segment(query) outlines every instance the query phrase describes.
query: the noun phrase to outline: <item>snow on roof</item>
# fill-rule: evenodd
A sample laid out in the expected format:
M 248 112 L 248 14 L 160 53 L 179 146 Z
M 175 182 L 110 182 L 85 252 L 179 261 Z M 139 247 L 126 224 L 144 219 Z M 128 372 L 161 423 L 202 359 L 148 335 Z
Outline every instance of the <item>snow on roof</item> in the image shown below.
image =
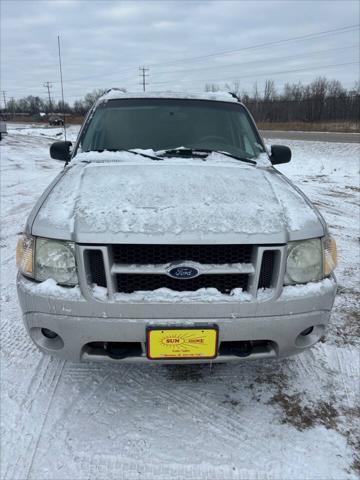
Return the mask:
M 209 92 L 174 92 L 170 91 L 156 92 L 127 92 L 125 93 L 121 91 L 116 89 L 112 89 L 101 97 L 100 96 L 99 102 L 110 100 L 119 99 L 144 98 L 157 98 L 180 99 L 185 99 L 208 100 L 227 102 L 239 103 L 238 99 L 233 97 L 230 93 L 225 91 Z

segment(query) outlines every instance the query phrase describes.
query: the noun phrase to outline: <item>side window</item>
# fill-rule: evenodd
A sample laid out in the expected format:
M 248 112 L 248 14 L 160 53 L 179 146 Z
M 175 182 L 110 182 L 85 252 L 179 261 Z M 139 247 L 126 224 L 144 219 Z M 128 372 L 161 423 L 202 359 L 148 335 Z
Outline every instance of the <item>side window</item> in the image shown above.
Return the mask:
M 245 113 L 241 113 L 240 119 L 243 144 L 246 152 L 250 155 L 255 156 L 261 151 L 261 147 L 258 143 L 258 141 L 254 131 Z
M 103 115 L 102 109 L 98 109 L 100 110 L 96 110 L 93 116 L 89 122 L 87 129 L 84 133 L 80 145 L 82 151 L 94 150 L 99 148 L 99 143 L 100 139 L 99 136 L 101 133 L 101 123 Z
M 251 155 L 255 155 L 256 153 L 253 148 L 251 142 L 250 142 L 248 137 L 247 134 L 244 134 L 243 137 L 243 141 L 244 147 L 246 152 Z

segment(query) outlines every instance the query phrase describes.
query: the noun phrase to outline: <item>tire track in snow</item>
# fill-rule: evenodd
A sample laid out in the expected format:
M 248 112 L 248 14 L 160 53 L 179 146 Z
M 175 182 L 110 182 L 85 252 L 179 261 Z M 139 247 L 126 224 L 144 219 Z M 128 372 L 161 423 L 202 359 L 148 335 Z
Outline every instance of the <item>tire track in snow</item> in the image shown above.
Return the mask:
M 64 381 L 71 379 L 71 382 L 77 383 L 82 387 L 81 389 L 68 404 L 63 413 L 62 420 L 66 418 L 71 413 L 80 412 L 84 407 L 88 406 L 91 400 L 101 388 L 108 380 L 112 374 L 116 373 L 118 375 L 122 373 L 121 380 L 125 382 L 129 375 L 129 368 L 125 365 L 117 366 L 109 364 L 99 365 L 94 365 L 85 363 L 81 364 L 72 364 L 64 371 Z M 85 390 L 87 394 L 84 394 L 84 382 L 86 386 Z M 77 408 L 73 411 L 74 405 Z M 89 387 L 88 383 L 92 384 Z
M 44 416 L 39 433 L 36 440 L 31 457 L 30 458 L 30 463 L 28 468 L 27 473 L 25 478 L 30 478 L 33 465 L 34 461 L 44 428 L 52 405 L 53 400 L 55 396 L 64 367 L 66 362 L 63 360 L 59 362 L 59 367 L 58 372 L 54 377 L 53 382 L 52 382 L 54 386 L 52 391 L 50 397 Z
M 80 469 L 86 479 L 107 480 L 170 480 L 225 480 L 278 480 L 282 478 L 277 464 L 274 468 L 271 463 L 268 470 L 249 469 L 245 467 L 240 469 L 236 468 L 231 465 L 205 465 L 200 462 L 196 465 L 192 464 L 177 464 L 175 458 L 173 464 L 169 464 L 163 465 L 158 463 L 152 462 L 143 463 L 138 459 L 132 462 L 127 459 L 120 459 L 114 455 L 108 454 L 97 454 L 90 456 L 86 455 L 82 456 L 81 460 Z
M 209 399 L 203 395 L 203 389 L 193 390 L 189 394 L 189 385 L 187 384 L 176 389 L 170 388 L 168 383 L 162 378 L 163 382 L 157 380 L 162 377 L 151 375 L 147 372 L 142 372 L 142 379 L 139 378 L 139 372 L 136 372 L 132 380 L 145 393 L 153 392 L 154 398 L 161 399 L 167 404 L 171 403 L 177 409 L 176 416 L 180 417 L 186 416 L 190 411 L 192 417 L 203 418 L 207 418 L 211 420 L 203 427 L 213 430 L 213 433 L 221 437 L 223 441 L 232 443 L 231 440 L 237 442 L 244 436 L 244 420 L 240 416 L 236 416 L 236 412 L 233 408 L 224 406 L 221 402 L 221 394 L 217 393 L 213 400 Z M 220 387 L 224 386 L 221 380 Z M 235 374 L 233 377 L 238 380 Z M 241 409 L 241 400 L 239 406 Z M 224 390 L 221 387 L 220 391 Z
M 313 395 L 316 396 L 316 393 L 319 393 L 319 387 L 324 381 L 324 372 L 327 377 L 334 378 L 335 372 L 324 360 L 324 349 L 316 346 L 311 350 L 309 350 L 293 358 L 295 368 L 293 368 L 291 372 L 292 376 L 296 375 L 299 384 L 304 386 L 307 390 L 311 390 Z
M 186 422 L 189 416 L 206 420 L 195 423 L 201 430 L 204 438 L 209 435 L 214 442 L 214 436 L 223 445 L 227 445 L 227 449 L 231 450 L 241 443 L 242 447 L 241 454 L 246 457 L 252 454 L 255 450 L 260 457 L 267 454 L 267 443 L 258 441 L 262 434 L 262 425 L 254 425 L 252 414 L 253 410 L 248 408 L 249 412 L 249 418 L 244 418 L 244 407 L 252 407 L 252 402 L 250 397 L 246 403 L 240 401 L 240 411 L 222 404 L 222 392 L 226 391 L 231 392 L 231 385 L 224 386 L 223 377 L 213 378 L 210 386 L 206 378 L 195 386 L 185 382 L 173 390 L 174 384 L 169 382 L 152 369 L 142 370 L 132 370 L 130 386 L 125 384 L 121 390 L 121 400 L 128 399 L 140 403 L 147 403 L 147 398 L 161 399 L 164 404 L 156 406 L 157 410 L 167 412 L 171 404 L 171 417 L 175 419 L 175 424 Z M 157 451 L 154 447 L 143 460 L 134 454 L 132 458 L 128 456 L 112 454 L 105 450 L 100 450 L 104 445 L 100 438 L 100 443 L 95 442 L 91 450 L 98 452 L 95 456 L 81 455 L 82 461 L 79 467 L 82 474 L 91 478 L 116 479 L 140 478 L 152 471 L 156 472 L 156 457 Z M 167 461 L 163 473 L 150 478 L 185 478 L 185 473 L 187 478 L 214 478 L 214 469 L 209 465 L 208 476 L 195 465 L 187 465 L 181 477 L 182 465 L 173 465 Z M 226 472 L 226 476 L 218 477 L 240 479 L 258 478 L 259 471 L 252 471 L 253 477 L 247 472 L 243 474 L 236 472 L 224 465 L 219 465 L 219 472 Z M 232 373 L 227 368 L 225 377 L 233 379 L 239 388 L 243 387 L 243 376 Z M 204 386 L 211 387 L 214 400 L 204 399 Z M 279 478 L 272 472 L 268 472 L 268 476 L 264 475 L 260 478 Z M 274 364 L 270 374 L 277 367 Z M 191 390 L 194 386 L 198 391 Z M 161 463 L 161 451 L 159 461 Z
M 208 419 L 212 423 L 218 423 L 213 431 L 223 444 L 226 438 L 231 447 L 238 443 L 245 429 L 234 426 L 232 421 L 228 426 L 228 419 L 236 413 L 230 408 L 224 407 L 221 403 L 222 396 L 218 401 L 204 402 L 200 391 L 193 395 L 185 392 L 178 394 L 190 385 L 186 385 L 172 393 L 167 390 L 169 385 L 162 375 L 160 376 L 158 371 L 149 368 L 143 369 L 138 366 L 123 366 L 127 369 L 121 377 L 121 387 L 119 391 L 119 399 L 122 403 L 137 402 L 141 407 L 143 403 L 148 404 L 148 399 L 163 400 L 164 405 L 155 407 L 160 410 L 170 404 L 174 406 L 171 412 L 175 414 L 175 421 L 180 421 L 189 416 Z M 107 406 L 109 395 L 114 396 L 114 383 L 109 382 L 109 378 L 116 370 L 105 365 L 98 369 L 91 367 L 88 376 L 86 365 L 75 366 L 70 365 L 64 369 L 63 380 L 73 380 L 70 375 L 80 369 L 81 376 L 85 375 L 86 383 L 81 385 L 80 391 L 70 400 L 71 404 L 63 410 L 59 419 L 49 427 L 52 433 L 57 439 L 61 438 L 61 444 L 65 445 L 71 458 L 79 458 L 79 449 L 80 445 L 78 441 L 67 443 L 67 436 L 76 437 L 78 430 L 68 431 L 74 417 L 79 422 L 81 417 L 93 417 L 98 415 L 99 411 L 104 413 L 101 406 L 103 401 Z M 102 458 L 99 468 L 107 473 L 109 478 L 116 478 L 116 469 L 112 470 L 112 465 L 115 458 L 117 464 L 127 457 L 133 468 L 140 463 L 139 456 L 134 454 L 132 459 L 119 452 L 119 456 L 111 455 L 106 450 L 98 457 Z M 91 438 L 92 450 L 98 453 L 105 447 L 101 436 Z M 88 384 L 94 381 L 94 372 L 97 377 L 95 383 L 88 394 Z M 200 422 L 201 428 L 204 432 L 209 428 L 206 423 Z M 98 425 L 103 423 L 101 419 L 106 420 L 100 414 L 96 421 Z M 46 442 L 47 434 L 42 434 L 42 442 Z M 111 418 L 103 424 L 110 426 Z M 121 415 L 120 410 L 115 410 L 116 415 Z M 128 478 L 125 471 L 123 478 Z M 118 448 L 124 446 L 119 442 Z M 92 399 L 96 399 L 94 403 L 90 403 Z M 39 472 L 33 468 L 33 473 Z M 223 380 L 220 376 L 218 381 Z M 103 389 L 104 383 L 107 388 Z M 109 459 L 110 465 L 106 464 Z M 247 431 L 252 427 L 248 426 Z
M 21 361 L 29 355 L 36 353 L 37 349 L 28 337 L 26 330 L 21 320 L 21 315 L 17 308 L 13 303 L 16 299 L 11 291 L 6 291 L 2 295 L 2 303 L 3 307 L 1 327 L 1 349 L 4 356 L 8 358 L 21 357 Z M 14 309 L 17 319 L 17 321 L 14 321 Z
M 50 419 L 47 413 L 48 422 L 44 422 L 41 433 L 38 439 L 36 447 L 36 452 L 44 452 L 55 436 L 57 440 L 61 439 L 62 448 L 66 447 L 71 458 L 77 458 L 79 454 L 67 440 L 69 432 L 69 428 L 73 423 L 74 418 L 79 419 L 89 407 L 93 398 L 100 399 L 89 415 L 96 415 L 101 405 L 102 398 L 101 393 L 104 389 L 103 386 L 109 383 L 109 378 L 114 374 L 122 373 L 122 380 L 127 379 L 127 365 L 116 366 L 112 364 L 80 363 L 76 363 L 66 362 L 61 375 L 62 383 L 67 392 L 67 400 L 65 405 L 61 396 L 61 400 L 60 409 L 61 414 L 55 419 Z M 31 475 L 36 479 L 39 472 L 37 466 L 36 453 L 34 453 L 32 462 Z M 73 395 L 67 388 L 69 384 L 76 387 L 77 391 Z M 54 404 L 55 396 L 53 395 L 52 402 Z
M 207 419 L 208 423 L 197 423 L 205 433 L 213 423 L 216 424 L 211 435 L 217 436 L 222 444 L 227 443 L 230 449 L 244 439 L 244 420 L 239 417 L 236 422 L 230 422 L 231 418 L 238 413 L 231 408 L 224 407 L 221 403 L 221 397 L 214 401 L 204 401 L 201 391 L 188 393 L 184 391 L 190 385 L 185 385 L 173 391 L 163 376 L 158 376 L 158 372 L 153 369 L 142 370 L 137 367 L 131 369 L 126 383 L 121 384 L 121 402 L 131 401 L 141 405 L 147 403 L 149 398 L 159 399 L 163 400 L 164 405 L 157 405 L 157 409 L 167 412 L 169 404 L 173 406 L 171 412 L 175 418 L 175 422 L 182 422 L 189 416 Z M 88 454 L 79 454 L 79 444 L 70 447 L 74 457 L 83 459 L 78 467 L 82 476 L 90 474 L 90 478 L 128 478 L 136 472 L 147 473 L 149 468 L 156 470 L 156 463 L 148 462 L 149 458 L 156 456 L 156 449 L 145 453 L 149 455 L 142 461 L 136 453 L 132 451 L 133 458 L 125 455 L 119 451 L 118 455 L 110 453 L 104 449 L 104 443 L 101 437 L 92 440 L 92 451 L 97 452 L 95 461 L 92 455 L 89 459 Z M 70 413 L 79 419 L 78 413 L 83 410 L 83 403 L 89 407 L 89 400 L 102 385 L 97 385 L 97 389 L 84 399 L 82 397 L 80 405 L 73 399 L 78 408 Z M 250 419 L 246 422 L 245 437 L 254 436 L 254 428 Z M 114 394 L 111 384 L 104 395 L 97 400 L 98 405 L 102 401 L 107 402 L 107 397 Z M 183 478 L 175 476 L 176 468 L 167 464 L 165 471 L 174 473 L 174 478 Z M 98 409 L 94 404 L 87 414 L 92 416 L 98 414 Z M 247 446 L 247 450 L 254 448 L 254 440 Z M 247 478 L 249 477 L 234 475 L 234 478 Z M 198 474 L 191 478 L 201 478 Z M 191 471 L 192 467 L 190 465 L 187 471 Z M 199 472 L 194 466 L 194 472 Z M 97 419 L 98 425 L 101 419 Z M 120 442 L 116 448 L 120 448 Z M 260 453 L 262 449 L 258 446 Z M 121 414 L 117 410 L 117 415 Z M 74 432 L 70 435 L 74 437 Z M 169 478 L 166 474 L 164 478 Z
M 359 357 L 357 358 L 357 362 L 351 363 L 353 362 L 346 361 L 346 356 L 349 352 L 345 352 L 341 349 L 335 348 L 336 356 L 340 374 L 339 376 L 346 396 L 347 404 L 348 408 L 351 408 L 357 404 L 358 400 L 359 388 L 353 392 L 352 396 L 345 380 L 346 378 L 353 377 L 355 381 L 360 382 L 359 365 Z
M 65 362 L 51 357 L 41 357 L 37 365 L 27 388 L 24 392 L 24 399 L 20 402 L 18 414 L 15 419 L 13 432 L 8 434 L 7 445 L 9 452 L 8 464 L 4 476 L 4 480 L 9 479 L 28 479 L 43 429 L 49 413 L 61 376 Z M 42 419 L 38 422 L 34 422 L 35 418 Z

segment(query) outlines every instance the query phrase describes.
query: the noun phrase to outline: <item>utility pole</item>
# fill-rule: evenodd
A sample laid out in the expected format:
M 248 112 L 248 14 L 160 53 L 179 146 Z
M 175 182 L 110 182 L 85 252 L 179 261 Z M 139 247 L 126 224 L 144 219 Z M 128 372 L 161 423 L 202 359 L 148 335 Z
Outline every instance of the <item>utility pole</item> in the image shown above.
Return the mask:
M 146 77 L 149 75 L 145 72 L 149 71 L 149 68 L 139 67 L 140 75 L 142 78 L 143 91 L 145 92 L 145 88 L 147 84 L 146 81 Z
M 52 87 L 52 82 L 46 81 L 48 82 L 46 82 L 42 85 L 47 89 L 48 93 L 49 103 L 49 109 L 51 113 L 52 108 L 52 104 L 50 90 Z
M 2 95 L 3 95 L 4 109 L 7 110 L 6 94 L 6 91 L 1 91 Z

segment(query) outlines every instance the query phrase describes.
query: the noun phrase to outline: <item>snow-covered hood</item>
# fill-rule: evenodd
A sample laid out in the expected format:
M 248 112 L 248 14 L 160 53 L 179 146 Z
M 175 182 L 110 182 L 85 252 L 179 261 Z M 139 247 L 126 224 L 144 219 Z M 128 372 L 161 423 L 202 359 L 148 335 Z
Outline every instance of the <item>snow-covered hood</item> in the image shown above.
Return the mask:
M 167 159 L 156 161 L 129 154 L 118 155 L 111 160 L 109 151 L 106 156 L 99 154 L 79 154 L 42 201 L 32 227 L 32 234 L 46 237 L 73 240 L 80 243 L 283 243 L 291 240 L 318 237 L 324 234 L 323 227 L 316 213 L 303 196 L 299 193 L 272 167 L 256 167 L 214 154 L 205 161 L 198 159 Z

